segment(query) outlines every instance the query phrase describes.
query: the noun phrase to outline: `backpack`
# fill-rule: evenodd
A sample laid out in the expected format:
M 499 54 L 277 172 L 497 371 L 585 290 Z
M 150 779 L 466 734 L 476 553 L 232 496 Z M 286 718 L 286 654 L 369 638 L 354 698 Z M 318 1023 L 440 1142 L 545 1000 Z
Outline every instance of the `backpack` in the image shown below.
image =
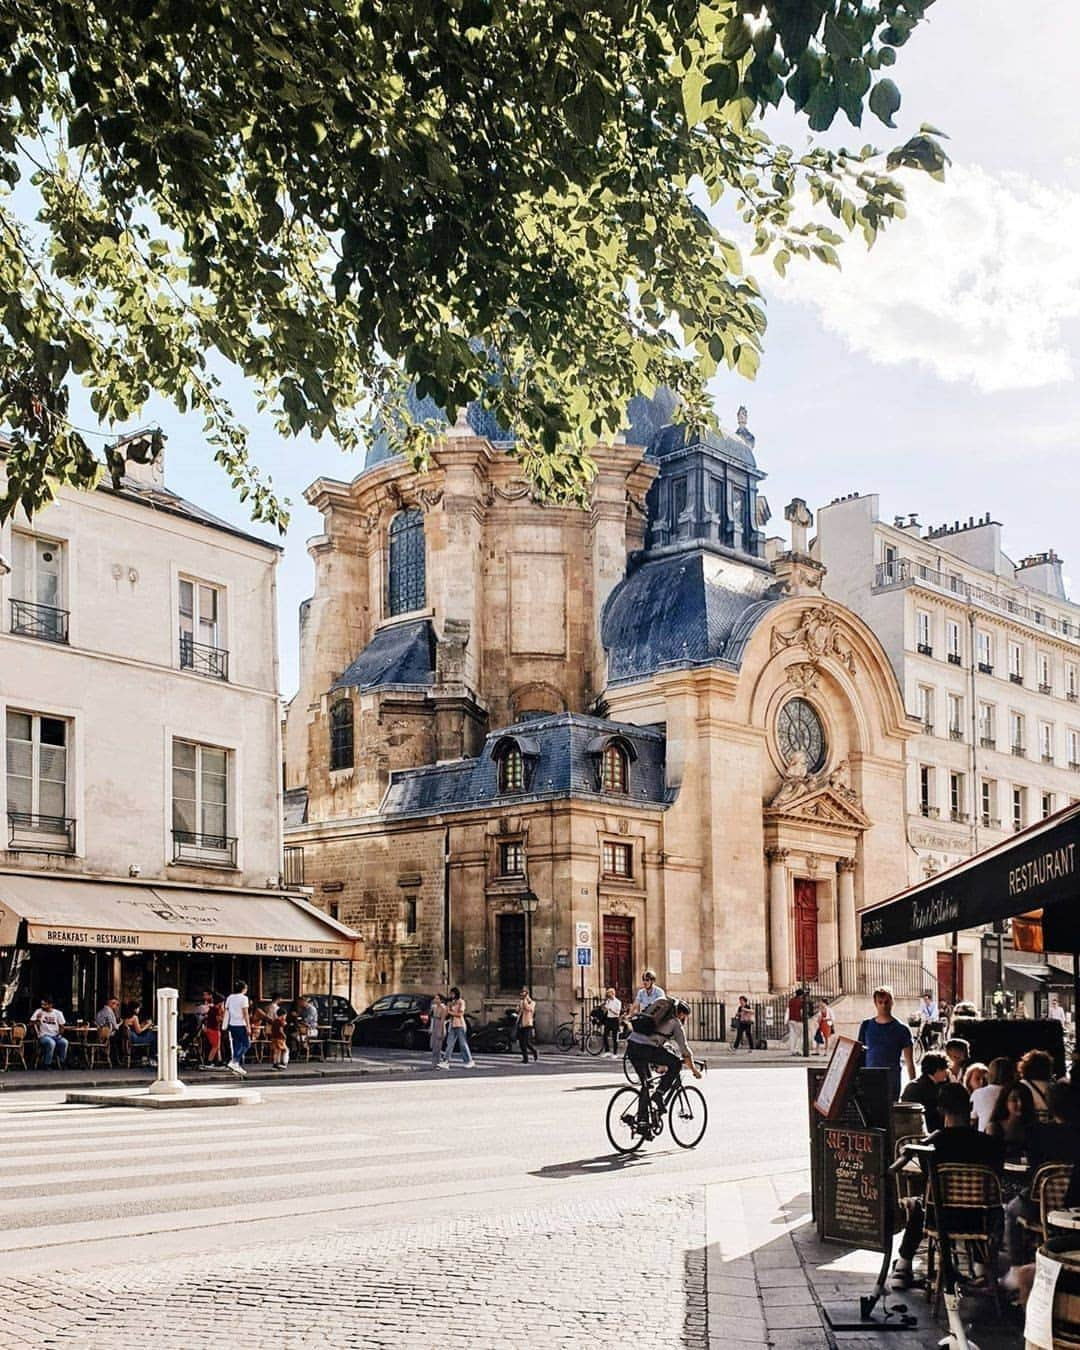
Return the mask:
M 652 1004 L 646 1012 L 637 1014 L 631 1018 L 631 1024 L 634 1030 L 640 1034 L 649 1035 L 656 1035 L 658 1027 L 671 1019 L 675 1014 L 675 1003 L 673 999 L 664 997 Z

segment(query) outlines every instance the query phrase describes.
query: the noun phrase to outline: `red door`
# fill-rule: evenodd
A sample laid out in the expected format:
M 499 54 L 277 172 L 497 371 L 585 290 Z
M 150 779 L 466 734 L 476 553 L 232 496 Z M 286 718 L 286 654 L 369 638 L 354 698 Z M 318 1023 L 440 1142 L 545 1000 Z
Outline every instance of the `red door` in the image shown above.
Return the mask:
M 937 951 L 936 956 L 936 970 L 938 981 L 938 993 L 939 1003 L 951 1005 L 964 998 L 963 985 L 963 957 L 958 955 L 957 962 L 957 988 L 953 990 L 953 971 L 952 954 L 948 951 Z
M 799 982 L 816 979 L 818 973 L 818 908 L 815 881 L 797 877 L 794 883 L 796 958 L 796 977 Z
M 633 938 L 634 922 L 632 918 L 604 914 L 602 921 L 602 955 L 604 988 L 613 987 L 625 1006 L 633 997 Z

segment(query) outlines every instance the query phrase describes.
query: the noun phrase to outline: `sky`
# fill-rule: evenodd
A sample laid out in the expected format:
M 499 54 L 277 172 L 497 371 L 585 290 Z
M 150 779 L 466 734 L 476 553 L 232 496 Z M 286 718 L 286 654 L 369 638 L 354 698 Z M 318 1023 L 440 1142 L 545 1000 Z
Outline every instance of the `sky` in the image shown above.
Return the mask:
M 894 133 L 868 116 L 861 131 L 838 121 L 839 142 L 895 145 L 926 121 L 947 133 L 951 166 L 945 186 L 908 175 L 909 213 L 868 251 L 853 237 L 841 249 L 843 270 L 795 260 L 783 282 L 765 265 L 754 269 L 767 297 L 769 323 L 762 366 L 755 382 L 724 374 L 711 386 L 721 424 L 732 430 L 738 405 L 746 404 L 773 516 L 768 532 L 783 533 L 782 505 L 799 495 L 814 509 L 847 492 L 879 493 L 882 518 L 915 512 L 928 525 L 986 513 L 1003 523 L 1004 549 L 1014 559 L 1052 547 L 1064 558 L 1073 597 L 1080 600 L 1080 541 L 1074 541 L 1080 433 L 1080 133 L 1075 111 L 1075 52 L 1080 46 L 1080 8 L 1074 0 L 1050 0 L 1029 9 L 1010 0 L 938 0 L 900 55 L 893 73 L 904 97 Z M 226 391 L 251 428 L 251 453 L 294 505 L 279 575 L 282 693 L 288 698 L 297 686 L 297 606 L 311 591 L 313 571 L 304 541 L 320 531 L 322 518 L 302 501 L 303 488 L 320 475 L 350 480 L 362 463 L 326 442 L 282 441 L 238 380 Z M 277 533 L 251 524 L 201 437 L 199 421 L 154 404 L 141 422 L 159 421 L 167 435 L 166 481 L 176 492 L 244 528 L 278 541 Z M 778 116 L 766 124 L 771 135 L 799 147 L 807 132 L 796 120 Z

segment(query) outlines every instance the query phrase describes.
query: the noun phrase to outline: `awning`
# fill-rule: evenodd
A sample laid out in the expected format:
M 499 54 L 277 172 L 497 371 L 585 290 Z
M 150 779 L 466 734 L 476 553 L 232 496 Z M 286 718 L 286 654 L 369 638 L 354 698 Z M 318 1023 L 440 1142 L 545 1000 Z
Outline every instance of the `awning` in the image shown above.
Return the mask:
M 862 949 L 888 947 L 959 930 L 970 929 L 1032 910 L 1080 902 L 1080 805 L 1070 807 L 955 866 L 860 913 Z
M 26 943 L 93 948 L 347 960 L 355 959 L 356 933 L 306 903 L 286 894 L 202 889 L 119 881 L 106 882 L 63 877 L 0 873 L 0 946 L 14 946 L 22 920 L 26 923 Z

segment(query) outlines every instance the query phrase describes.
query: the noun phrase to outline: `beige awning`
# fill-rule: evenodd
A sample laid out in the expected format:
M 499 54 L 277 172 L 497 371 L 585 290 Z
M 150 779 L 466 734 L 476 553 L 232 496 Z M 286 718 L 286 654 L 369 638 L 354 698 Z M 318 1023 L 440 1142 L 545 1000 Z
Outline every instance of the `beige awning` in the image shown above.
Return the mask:
M 0 873 L 0 946 L 15 945 L 21 919 L 27 922 L 27 943 L 93 948 L 347 960 L 355 959 L 357 934 L 304 902 L 285 894 L 170 887 L 139 882 L 99 881 L 53 876 Z

